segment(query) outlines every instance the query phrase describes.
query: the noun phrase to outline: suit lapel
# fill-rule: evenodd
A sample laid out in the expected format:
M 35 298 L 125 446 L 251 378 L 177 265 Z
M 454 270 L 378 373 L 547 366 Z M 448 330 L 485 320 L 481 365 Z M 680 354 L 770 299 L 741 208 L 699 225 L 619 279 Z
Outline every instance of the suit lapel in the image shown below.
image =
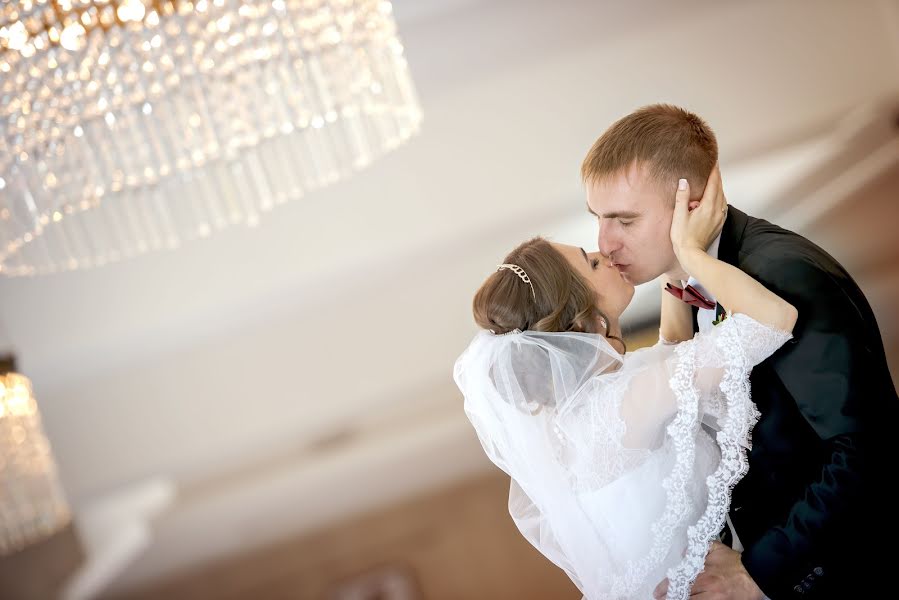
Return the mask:
M 718 258 L 723 262 L 734 266 L 738 266 L 738 260 L 739 252 L 742 246 L 744 234 L 749 222 L 749 218 L 746 214 L 732 206 L 728 205 L 728 214 L 722 229 L 721 238 L 719 246 Z

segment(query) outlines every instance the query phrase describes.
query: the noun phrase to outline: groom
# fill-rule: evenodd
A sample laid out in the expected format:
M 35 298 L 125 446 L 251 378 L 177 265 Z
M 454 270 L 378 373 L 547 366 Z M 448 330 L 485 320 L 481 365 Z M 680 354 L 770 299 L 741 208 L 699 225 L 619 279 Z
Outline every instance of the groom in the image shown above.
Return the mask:
M 754 430 L 748 473 L 735 488 L 722 542 L 714 544 L 691 593 L 710 599 L 872 598 L 895 594 L 894 568 L 876 544 L 896 545 L 896 518 L 887 504 L 886 492 L 893 472 L 888 460 L 896 446 L 895 418 L 899 403 L 886 362 L 880 333 L 870 306 L 852 278 L 836 260 L 804 237 L 730 207 L 720 234 L 707 252 L 747 273 L 798 308 L 799 318 L 792 341 L 752 371 L 752 397 L 762 415 Z M 719 157 L 715 135 L 703 120 L 681 108 L 660 104 L 642 108 L 617 121 L 596 141 L 582 164 L 582 176 L 587 188 L 588 211 L 598 220 L 600 249 L 633 285 L 660 278 L 681 288 L 687 284 L 707 296 L 700 282 L 690 279 L 675 258 L 669 235 L 678 178 L 688 178 L 694 208 Z M 712 328 L 727 314 L 711 297 L 694 303 L 694 331 Z M 661 582 L 656 597 L 663 597 L 667 583 Z

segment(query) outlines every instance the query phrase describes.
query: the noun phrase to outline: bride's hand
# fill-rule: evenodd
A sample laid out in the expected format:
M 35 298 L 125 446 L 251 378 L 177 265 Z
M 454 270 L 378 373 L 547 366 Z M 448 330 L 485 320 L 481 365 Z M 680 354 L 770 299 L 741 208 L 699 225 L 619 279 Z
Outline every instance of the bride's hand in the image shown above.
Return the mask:
M 705 252 L 720 232 L 726 217 L 727 206 L 721 183 L 720 171 L 716 163 L 710 174 L 702 198 L 692 212 L 689 208 L 690 200 L 690 191 L 689 182 L 685 179 L 680 180 L 676 194 L 676 201 L 670 234 L 675 254 L 683 264 L 682 255 L 693 250 Z

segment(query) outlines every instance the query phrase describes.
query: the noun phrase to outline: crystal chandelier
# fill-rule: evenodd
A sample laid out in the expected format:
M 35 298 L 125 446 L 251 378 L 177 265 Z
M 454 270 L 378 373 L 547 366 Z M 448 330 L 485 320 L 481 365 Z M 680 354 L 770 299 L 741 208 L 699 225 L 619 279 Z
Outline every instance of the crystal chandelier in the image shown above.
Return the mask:
M 52 535 L 70 523 L 72 516 L 60 482 L 52 452 L 42 426 L 40 416 L 28 377 L 12 372 L 0 375 L 0 558 Z
M 311 189 L 332 183 L 401 144 L 418 130 L 422 115 L 397 35 L 390 2 L 368 0 L 11 0 L 0 5 L 0 274 L 28 275 L 95 266 L 202 237 L 234 223 L 256 224 L 264 212 Z

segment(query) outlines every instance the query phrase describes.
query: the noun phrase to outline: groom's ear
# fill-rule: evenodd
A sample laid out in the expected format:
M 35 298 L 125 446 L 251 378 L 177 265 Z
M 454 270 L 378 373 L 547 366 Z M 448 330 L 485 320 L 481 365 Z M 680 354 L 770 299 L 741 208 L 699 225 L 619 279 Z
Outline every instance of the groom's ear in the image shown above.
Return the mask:
M 698 207 L 700 203 L 700 200 L 690 200 L 688 203 L 688 211 L 691 211 Z

